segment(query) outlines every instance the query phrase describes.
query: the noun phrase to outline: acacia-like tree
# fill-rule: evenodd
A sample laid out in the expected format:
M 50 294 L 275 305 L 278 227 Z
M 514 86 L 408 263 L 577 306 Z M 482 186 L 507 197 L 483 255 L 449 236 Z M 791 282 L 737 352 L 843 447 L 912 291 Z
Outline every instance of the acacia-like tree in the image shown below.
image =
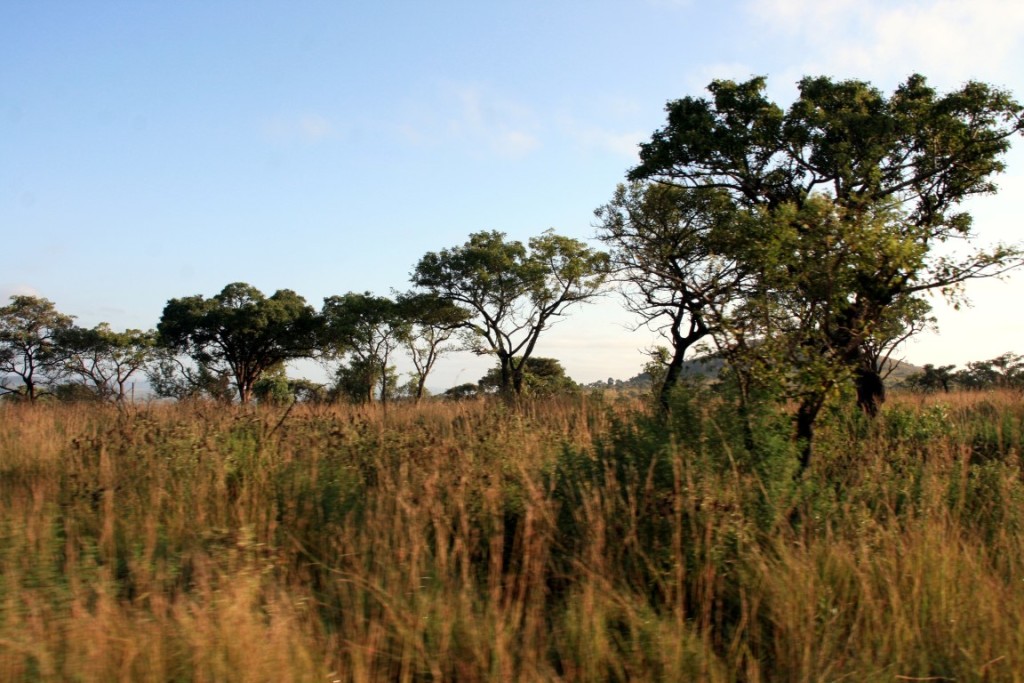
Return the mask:
M 739 295 L 744 281 L 744 271 L 728 244 L 745 216 L 737 210 L 727 193 L 716 189 L 686 188 L 663 184 L 636 182 L 618 187 L 612 201 L 596 210 L 599 239 L 610 246 L 613 276 L 619 283 L 628 310 L 637 315 L 643 325 L 663 332 L 672 345 L 657 392 L 662 411 L 668 412 L 670 394 L 680 378 L 688 350 L 721 326 L 721 315 Z
M 409 339 L 412 325 L 403 307 L 390 298 L 371 294 L 350 292 L 344 295 L 325 298 L 321 313 L 323 323 L 321 347 L 330 358 L 347 358 L 347 363 L 337 374 L 340 390 L 362 402 L 373 402 L 376 393 L 382 403 L 387 403 L 397 376 L 391 364 L 394 352 Z
M 132 377 L 152 360 L 156 341 L 156 332 L 131 329 L 120 332 L 113 331 L 107 322 L 90 329 L 73 327 L 61 333 L 56 340 L 63 350 L 65 368 L 93 391 L 98 398 L 123 402 L 128 396 L 128 386 Z
M 989 360 L 969 362 L 966 368 L 954 373 L 953 378 L 956 383 L 967 389 L 978 390 L 978 389 L 1013 388 L 1019 389 L 1024 388 L 1024 356 L 1009 352 Z
M 964 281 L 999 274 L 1020 264 L 1021 249 L 1003 246 L 955 254 L 935 252 L 937 244 L 973 238 L 971 216 L 960 209 L 964 199 L 996 191 L 991 177 L 1004 169 L 1003 155 L 1022 126 L 1021 107 L 1008 93 L 975 81 L 942 96 L 915 74 L 887 97 L 863 81 L 804 78 L 797 99 L 787 111 L 765 98 L 763 77 L 744 82 L 716 81 L 709 86 L 712 100 L 689 97 L 667 104 L 668 122 L 640 150 L 641 163 L 628 173 L 630 180 L 659 182 L 687 189 L 720 189 L 752 218 L 733 242 L 736 259 L 757 276 L 757 286 L 744 295 L 728 328 L 728 346 L 752 350 L 764 360 L 748 364 L 763 369 L 793 362 L 784 378 L 799 406 L 796 417 L 797 435 L 805 444 L 802 466 L 809 465 L 814 422 L 831 389 L 849 380 L 856 384 L 859 404 L 871 414 L 876 410 L 884 383 L 865 350 L 874 331 L 904 317 L 916 293 L 938 290 L 955 297 Z
M 418 402 L 423 398 L 427 378 L 440 357 L 458 348 L 457 344 L 449 343 L 466 324 L 472 316 L 470 312 L 434 294 L 410 292 L 398 296 L 397 301 L 402 316 L 409 324 L 405 345 L 415 370 L 411 384 L 411 393 L 414 400 Z
M 232 386 L 231 371 L 228 366 L 213 362 L 198 362 L 158 343 L 154 349 L 151 360 L 145 366 L 145 375 L 155 395 L 162 398 L 168 398 L 181 401 L 205 398 L 230 405 L 237 392 Z
M 955 364 L 936 366 L 932 364 L 925 364 L 920 371 L 907 377 L 905 383 L 912 388 L 927 392 L 932 392 L 941 390 L 945 393 L 949 393 L 952 385 L 956 381 Z
M 231 374 L 242 404 L 249 402 L 254 385 L 267 370 L 289 360 L 312 356 L 316 345 L 319 320 L 315 312 L 302 297 L 290 290 L 279 290 L 269 298 L 253 286 L 243 283 L 228 284 L 219 294 L 207 299 L 200 295 L 170 300 L 164 309 L 158 328 L 160 342 L 169 349 L 192 358 L 199 367 L 213 373 Z
M 11 296 L 9 305 L 0 308 L 0 395 L 20 395 L 30 401 L 34 401 L 45 392 L 45 388 L 63 375 L 65 355 L 58 341 L 59 336 L 73 326 L 73 317 L 60 313 L 52 302 L 44 298 L 25 295 Z M 17 380 L 18 384 L 10 383 L 11 379 Z
M 500 370 L 500 389 L 503 394 L 519 396 L 523 391 L 524 369 L 542 332 L 563 316 L 572 305 L 590 300 L 599 294 L 608 272 L 608 256 L 576 240 L 549 231 L 530 239 L 528 245 L 506 239 L 504 233 L 494 231 L 473 233 L 464 245 L 426 254 L 418 263 L 412 275 L 413 283 L 431 293 L 464 309 L 471 317 L 467 325 L 476 335 L 476 352 L 496 355 Z

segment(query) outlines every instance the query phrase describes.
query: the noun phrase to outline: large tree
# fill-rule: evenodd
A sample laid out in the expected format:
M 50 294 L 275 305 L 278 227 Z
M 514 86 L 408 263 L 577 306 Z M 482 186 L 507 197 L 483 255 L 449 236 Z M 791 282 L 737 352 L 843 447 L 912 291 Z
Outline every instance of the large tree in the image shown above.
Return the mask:
M 33 402 L 44 393 L 44 389 L 63 374 L 65 356 L 57 338 L 73 326 L 73 317 L 60 313 L 52 302 L 44 298 L 25 295 L 11 296 L 9 305 L 0 308 L 0 395 L 20 395 Z M 17 384 L 10 383 L 9 379 L 17 379 Z
M 731 330 L 743 334 L 749 331 L 738 323 L 760 324 L 759 337 L 745 345 L 763 355 L 772 348 L 782 348 L 799 367 L 786 378 L 798 387 L 797 433 L 806 443 L 804 466 L 808 465 L 814 421 L 828 391 L 850 379 L 857 386 L 859 404 L 870 413 L 877 409 L 883 384 L 867 350 L 874 331 L 906 316 L 917 294 L 937 289 L 953 296 L 966 280 L 997 275 L 1020 263 L 1021 249 L 1003 246 L 958 253 L 935 250 L 938 244 L 973 238 L 971 218 L 960 206 L 967 198 L 996 191 L 991 177 L 1004 169 L 1003 157 L 1012 136 L 1022 129 L 1021 106 L 1007 93 L 976 81 L 946 95 L 939 95 L 917 74 L 887 96 L 863 81 L 805 77 L 799 84 L 799 96 L 787 111 L 765 98 L 763 77 L 744 82 L 716 81 L 710 85 L 711 99 L 689 97 L 667 104 L 668 123 L 641 146 L 641 163 L 629 172 L 630 180 L 659 182 L 687 189 L 722 190 L 760 226 L 735 242 L 736 256 L 759 277 L 760 285 L 739 310 Z
M 241 403 L 249 403 L 254 385 L 266 371 L 288 360 L 311 356 L 315 348 L 318 319 L 315 312 L 302 297 L 290 290 L 279 290 L 269 297 L 250 285 L 243 283 L 228 284 L 219 294 L 207 299 L 200 295 L 170 300 L 165 307 L 158 328 L 162 345 L 192 358 L 200 368 L 232 375 Z
M 524 369 L 541 335 L 574 304 L 590 300 L 599 294 L 608 272 L 608 257 L 577 240 L 558 235 L 551 230 L 530 239 L 528 245 L 506 239 L 504 233 L 495 231 L 473 233 L 464 245 L 426 254 L 418 263 L 412 275 L 414 284 L 466 310 L 472 317 L 467 324 L 476 334 L 476 352 L 496 355 L 500 370 L 500 390 L 507 395 L 520 395 L 523 389 Z

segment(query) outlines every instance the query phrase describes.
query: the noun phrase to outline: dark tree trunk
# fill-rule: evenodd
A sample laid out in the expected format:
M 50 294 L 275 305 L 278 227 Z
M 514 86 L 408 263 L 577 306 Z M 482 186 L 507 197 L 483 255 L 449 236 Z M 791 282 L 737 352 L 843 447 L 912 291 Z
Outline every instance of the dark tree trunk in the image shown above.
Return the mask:
M 670 411 L 670 396 L 681 375 L 686 352 L 690 347 L 709 333 L 708 329 L 700 313 L 687 309 L 681 309 L 675 314 L 671 330 L 673 346 L 673 356 L 667 368 L 666 375 L 659 393 L 658 401 L 662 415 L 667 415 Z M 681 335 L 680 328 L 685 314 L 689 314 L 689 330 L 686 336 Z
M 514 395 L 518 399 L 522 394 L 524 378 L 524 374 L 522 366 L 516 368 L 512 374 L 512 387 Z
M 674 347 L 673 355 L 667 368 L 665 377 L 659 392 L 658 402 L 662 413 L 667 415 L 670 411 L 670 398 L 672 390 L 676 385 L 682 373 L 682 369 L 684 361 L 684 357 L 689 345 L 677 343 Z
M 874 368 L 862 367 L 857 370 L 855 377 L 855 384 L 857 396 L 857 403 L 863 412 L 872 418 L 876 416 L 885 400 L 885 387 L 881 374 Z
M 500 369 L 500 379 L 499 394 L 506 399 L 511 399 L 518 396 L 522 380 L 520 376 L 518 382 L 519 388 L 516 387 L 516 375 L 522 374 L 512 368 L 513 359 L 509 356 L 505 355 L 499 355 Z
M 798 474 L 802 475 L 810 466 L 813 455 L 813 442 L 816 419 L 823 404 L 823 398 L 817 396 L 803 400 L 798 409 L 795 420 L 797 442 L 800 446 L 800 469 Z

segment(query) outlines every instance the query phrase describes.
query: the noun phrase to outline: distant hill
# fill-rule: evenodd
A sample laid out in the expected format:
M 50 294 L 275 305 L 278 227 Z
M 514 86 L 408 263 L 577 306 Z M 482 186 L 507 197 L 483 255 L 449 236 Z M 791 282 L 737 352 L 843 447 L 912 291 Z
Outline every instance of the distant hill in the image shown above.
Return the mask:
M 724 365 L 724 361 L 717 357 L 706 356 L 685 361 L 682 372 L 684 377 L 697 378 L 701 377 L 714 378 L 718 376 Z M 626 391 L 649 390 L 652 384 L 651 377 L 644 371 L 626 380 L 608 378 L 604 381 L 597 381 L 584 385 L 585 388 L 622 390 Z M 909 376 L 922 371 L 923 368 L 905 361 L 895 361 L 885 380 L 888 386 L 897 386 L 903 383 Z

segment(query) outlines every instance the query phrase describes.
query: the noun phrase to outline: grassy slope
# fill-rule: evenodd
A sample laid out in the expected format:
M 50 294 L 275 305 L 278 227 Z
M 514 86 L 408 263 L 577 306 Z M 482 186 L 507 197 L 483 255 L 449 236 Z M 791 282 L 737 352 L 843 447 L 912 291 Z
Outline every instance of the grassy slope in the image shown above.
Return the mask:
M 743 450 L 726 411 L 719 415 L 712 400 L 680 403 L 672 429 L 648 419 L 639 404 L 540 403 L 520 413 L 474 403 L 392 409 L 318 408 L 246 411 L 197 406 L 147 406 L 123 413 L 100 407 L 0 406 L 0 680 L 94 681 L 691 680 L 1024 680 L 1024 488 L 1018 456 L 1024 435 L 1024 405 L 1017 395 L 963 395 L 898 399 L 875 424 L 837 412 L 823 431 L 819 459 L 809 480 L 792 483 L 794 457 L 784 421 L 765 417 L 755 455 Z

